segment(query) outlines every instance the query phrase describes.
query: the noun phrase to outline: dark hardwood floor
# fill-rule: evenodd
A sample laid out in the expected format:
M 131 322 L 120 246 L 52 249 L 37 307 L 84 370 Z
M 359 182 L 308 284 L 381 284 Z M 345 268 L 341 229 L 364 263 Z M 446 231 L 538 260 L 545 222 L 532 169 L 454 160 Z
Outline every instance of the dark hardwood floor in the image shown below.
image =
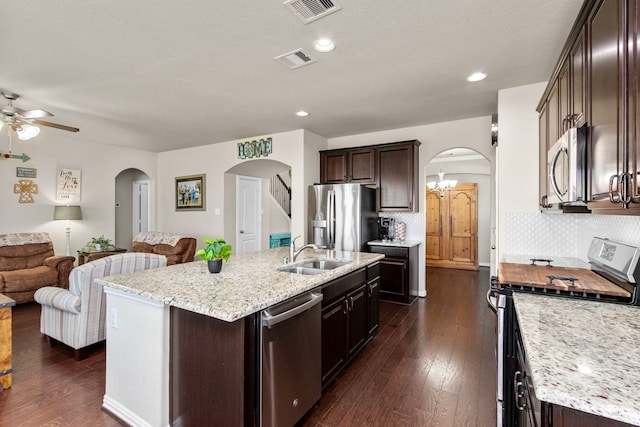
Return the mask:
M 301 422 L 300 426 L 495 426 L 496 361 L 495 356 L 495 315 L 488 307 L 484 297 L 490 282 L 487 269 L 476 272 L 435 268 L 427 270 L 427 299 L 418 299 L 409 306 L 381 302 L 381 324 L 377 335 L 347 369 L 325 392 L 319 403 Z M 51 348 L 39 331 L 39 307 L 36 303 L 13 307 L 13 387 L 0 393 L 0 426 L 120 426 L 118 422 L 100 409 L 104 392 L 105 362 L 105 349 L 94 350 L 84 361 L 75 361 L 71 350 L 59 346 Z

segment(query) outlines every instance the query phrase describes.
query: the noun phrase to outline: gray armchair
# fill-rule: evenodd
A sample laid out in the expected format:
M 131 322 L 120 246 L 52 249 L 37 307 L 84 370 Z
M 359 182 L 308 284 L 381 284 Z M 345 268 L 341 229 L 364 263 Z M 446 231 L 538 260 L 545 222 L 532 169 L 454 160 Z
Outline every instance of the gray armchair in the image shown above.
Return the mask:
M 167 261 L 166 256 L 146 253 L 122 253 L 95 260 L 74 268 L 71 272 L 69 279 L 69 290 L 55 287 L 43 287 L 36 291 L 35 300 L 42 305 L 41 318 L 41 332 L 48 337 L 51 345 L 61 342 L 73 348 L 76 360 L 80 360 L 86 357 L 86 350 L 88 346 L 105 340 L 105 300 L 102 286 L 94 283 L 94 279 L 101 277 L 109 276 L 166 266 Z

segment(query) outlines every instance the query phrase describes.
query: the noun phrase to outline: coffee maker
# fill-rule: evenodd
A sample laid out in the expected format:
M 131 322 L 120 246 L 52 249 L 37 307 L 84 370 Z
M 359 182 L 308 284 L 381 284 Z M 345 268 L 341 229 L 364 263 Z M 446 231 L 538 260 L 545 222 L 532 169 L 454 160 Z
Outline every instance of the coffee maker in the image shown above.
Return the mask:
M 379 217 L 377 221 L 378 223 L 378 240 L 394 240 L 394 224 L 395 220 L 393 218 L 385 217 Z

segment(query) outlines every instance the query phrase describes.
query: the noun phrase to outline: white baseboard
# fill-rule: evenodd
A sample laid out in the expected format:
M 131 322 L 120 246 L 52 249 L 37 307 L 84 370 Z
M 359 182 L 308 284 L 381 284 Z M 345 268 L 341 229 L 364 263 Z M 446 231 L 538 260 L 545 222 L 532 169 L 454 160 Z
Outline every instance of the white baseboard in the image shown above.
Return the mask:
M 138 427 L 154 427 L 143 419 L 131 411 L 127 408 L 108 396 L 104 394 L 102 408 L 113 415 L 121 420 L 131 426 Z M 170 427 L 168 423 L 165 427 Z

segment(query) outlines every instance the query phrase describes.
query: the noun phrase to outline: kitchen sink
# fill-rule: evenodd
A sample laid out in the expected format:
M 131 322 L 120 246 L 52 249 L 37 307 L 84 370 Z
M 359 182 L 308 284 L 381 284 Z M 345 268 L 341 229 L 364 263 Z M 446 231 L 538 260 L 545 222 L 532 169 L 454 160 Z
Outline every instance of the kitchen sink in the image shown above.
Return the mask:
M 310 261 L 306 261 L 300 264 L 301 267 L 318 269 L 325 270 L 330 270 L 347 265 L 349 262 L 336 261 L 328 260 L 312 260 Z
M 278 268 L 278 271 L 306 275 L 312 275 L 325 273 L 327 271 L 344 266 L 351 262 L 324 260 L 311 260 L 293 265 L 286 265 Z

